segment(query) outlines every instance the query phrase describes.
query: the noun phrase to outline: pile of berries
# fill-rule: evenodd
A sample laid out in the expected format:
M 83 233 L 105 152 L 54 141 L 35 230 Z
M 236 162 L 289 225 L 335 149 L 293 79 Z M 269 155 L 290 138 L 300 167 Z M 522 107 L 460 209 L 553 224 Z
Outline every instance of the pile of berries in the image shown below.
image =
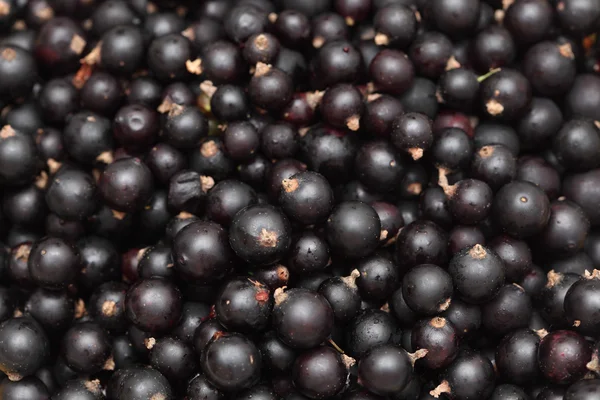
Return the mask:
M 600 400 L 600 0 L 0 0 L 0 400 Z

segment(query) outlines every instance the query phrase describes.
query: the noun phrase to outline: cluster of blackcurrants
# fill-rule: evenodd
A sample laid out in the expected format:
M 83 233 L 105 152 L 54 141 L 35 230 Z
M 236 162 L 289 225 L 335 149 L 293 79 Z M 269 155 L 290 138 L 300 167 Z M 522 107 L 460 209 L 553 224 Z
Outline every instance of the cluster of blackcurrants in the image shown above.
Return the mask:
M 433 400 L 600 400 L 600 0 L 0 0 L 0 400 Z

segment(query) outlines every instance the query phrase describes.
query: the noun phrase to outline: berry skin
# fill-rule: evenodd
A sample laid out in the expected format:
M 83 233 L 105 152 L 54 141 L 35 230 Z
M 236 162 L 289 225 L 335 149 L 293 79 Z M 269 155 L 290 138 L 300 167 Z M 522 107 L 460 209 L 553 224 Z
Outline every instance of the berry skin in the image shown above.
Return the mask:
M 330 347 L 322 346 L 307 351 L 299 355 L 295 361 L 292 371 L 292 378 L 296 389 L 306 396 L 312 399 L 323 399 L 333 397 L 344 388 L 348 373 L 340 355 L 336 350 Z
M 434 369 L 443 368 L 451 364 L 457 355 L 459 350 L 459 342 L 456 329 L 451 322 L 442 317 L 436 317 L 429 320 L 422 320 L 416 323 L 412 330 L 411 337 L 411 342 L 416 350 L 423 349 L 428 351 L 426 355 L 417 361 L 417 364 L 426 366 L 427 368 Z
M 164 332 L 174 327 L 179 320 L 181 313 L 182 302 L 180 290 L 173 283 L 161 278 L 151 278 L 139 280 L 130 287 L 127 294 L 125 302 L 126 311 L 128 319 L 139 328 L 146 332 Z
M 98 185 L 99 193 L 107 204 L 118 211 L 127 212 L 133 212 L 142 208 L 150 198 L 154 187 L 152 174 L 148 167 L 140 160 L 136 158 L 125 158 L 114 162 L 108 165 L 101 175 Z
M 484 114 L 488 117 L 508 122 L 512 121 L 524 115 L 531 100 L 532 93 L 530 84 L 526 77 L 516 70 L 505 68 L 486 79 L 481 83 L 480 94 L 481 107 Z
M 307 349 L 317 346 L 327 339 L 331 333 L 334 321 L 334 316 L 332 308 L 323 296 L 315 292 L 305 289 L 295 288 L 284 292 L 282 289 L 277 289 L 274 294 L 275 302 L 272 319 L 274 327 L 279 337 L 285 344 L 294 348 Z
M 545 250 L 544 252 L 564 258 L 567 256 L 573 255 L 582 249 L 590 227 L 589 220 L 581 208 L 574 203 L 567 201 L 558 200 L 551 203 L 551 215 L 546 227 L 536 238 L 537 245 Z
M 29 272 L 32 279 L 35 283 L 48 289 L 64 289 L 71 283 L 75 281 L 81 265 L 81 260 L 80 255 L 75 246 L 59 238 L 46 238 L 34 244 L 31 250 L 28 262 Z
M 582 380 L 571 385 L 566 391 L 564 399 L 567 400 L 592 400 L 598 396 L 600 396 L 600 380 L 596 379 L 590 379 L 588 380 Z
M 257 204 L 249 206 L 237 213 L 231 224 L 229 235 L 229 241 L 232 248 L 240 258 L 250 263 L 262 265 L 270 264 L 279 261 L 285 254 L 291 245 L 291 229 L 290 224 L 286 216 L 273 206 Z
M 595 182 L 600 182 L 600 169 L 594 169 L 587 172 L 578 173 L 566 176 L 562 183 L 563 187 L 562 193 L 567 199 L 576 203 L 581 207 L 588 218 L 592 226 L 596 226 L 600 224 L 600 210 L 597 206 L 597 203 L 592 200 L 596 198 L 598 191 L 598 187 Z
M 348 201 L 340 204 L 333 210 L 326 223 L 326 230 L 327 240 L 333 251 L 333 252 L 349 258 L 356 258 L 365 256 L 372 252 L 379 244 L 379 239 L 381 228 L 379 217 L 372 207 L 364 203 L 356 201 Z
M 492 145 L 487 145 L 482 147 L 475 152 L 471 167 L 471 176 L 487 183 L 493 190 L 497 190 L 505 184 L 508 183 L 514 179 L 517 171 L 517 161 L 510 149 L 502 144 L 496 144 Z
M 229 330 L 239 332 L 255 333 L 263 330 L 267 327 L 273 304 L 272 297 L 269 288 L 262 283 L 258 281 L 247 278 L 238 278 L 231 280 L 224 285 L 215 302 L 215 309 L 216 317 L 223 326 Z
M 261 359 L 261 355 L 254 343 L 247 338 L 239 334 L 231 333 L 218 333 L 214 339 L 207 345 L 202 354 L 200 361 L 200 367 L 207 379 L 218 389 L 228 392 L 249 388 L 257 382 L 260 377 Z
M 418 113 L 406 113 L 396 118 L 393 123 L 391 134 L 391 139 L 394 146 L 409 153 L 415 161 L 419 159 L 423 156 L 424 151 L 430 148 L 434 140 L 432 128 L 432 122 L 426 115 Z
M 2 393 L 2 397 L 7 400 L 30 399 L 43 399 L 41 400 L 49 399 L 49 391 L 43 382 L 35 376 L 29 376 L 17 381 L 12 381 L 5 377 L 0 383 L 0 393 Z M 53 397 L 60 398 L 53 395 Z M 83 400 L 88 400 L 86 399 L 80 398 Z
M 347 322 L 354 318 L 360 309 L 361 303 L 361 298 L 355 281 L 360 274 L 359 270 L 353 270 L 349 277 L 333 277 L 326 280 L 319 286 L 318 292 L 326 298 L 330 305 L 337 321 Z
M 329 124 L 337 128 L 347 128 L 353 131 L 357 131 L 360 127 L 360 120 L 364 107 L 361 93 L 353 85 L 347 84 L 337 84 L 326 91 L 321 101 L 320 108 L 323 119 Z
M 479 18 L 480 6 L 479 2 L 472 0 L 435 0 L 428 3 L 425 16 L 439 31 L 456 36 L 463 36 L 472 32 L 476 26 Z
M 495 297 L 482 306 L 482 316 L 483 328 L 491 334 L 503 335 L 515 329 L 526 327 L 531 317 L 533 309 L 530 298 L 523 288 L 516 284 L 510 284 L 502 287 Z
M 571 331 L 561 330 L 551 332 L 542 339 L 539 346 L 538 355 L 538 360 L 540 369 L 544 377 L 550 381 L 558 384 L 571 383 L 581 378 L 587 371 L 586 364 L 590 361 L 592 353 L 590 345 L 583 336 Z
M 396 249 L 395 253 L 397 261 L 404 271 L 408 271 L 411 268 L 420 264 L 426 264 L 443 265 L 448 261 L 447 252 L 447 236 L 446 232 L 434 223 L 426 220 L 420 220 L 412 223 L 403 228 L 396 241 Z
M 417 21 L 415 17 L 415 13 L 408 7 L 401 3 L 388 2 L 388 4 L 378 10 L 373 19 L 374 27 L 377 33 L 374 39 L 375 43 L 379 45 L 390 45 L 396 48 L 405 49 L 413 40 L 417 30 Z
M 415 72 L 413 65 L 406 54 L 396 50 L 386 49 L 379 52 L 375 57 L 369 67 L 369 75 L 378 91 L 398 95 L 402 94 L 413 84 Z
M 363 311 L 347 326 L 345 350 L 353 357 L 360 360 L 370 350 L 380 345 L 391 343 L 396 344 L 400 342 L 401 332 L 395 318 L 387 312 L 377 309 L 368 309 Z
M 329 248 L 325 240 L 311 231 L 306 231 L 294 237 L 294 242 L 290 249 L 286 265 L 293 274 L 300 274 L 321 272 L 327 269 L 330 263 L 330 253 Z
M 227 232 L 219 225 L 211 222 L 199 221 L 190 223 L 175 236 L 173 244 L 173 257 L 176 264 L 176 271 L 186 278 L 208 283 L 216 281 L 227 275 L 233 269 L 234 255 L 228 244 Z
M 454 185 L 443 188 L 449 198 L 449 209 L 453 217 L 458 223 L 468 225 L 477 224 L 487 217 L 491 209 L 493 197 L 493 193 L 488 184 L 482 181 L 474 179 L 466 179 L 458 182 Z
M 561 165 L 570 170 L 589 170 L 597 167 L 600 163 L 597 158 L 597 155 L 600 151 L 600 143 L 599 130 L 593 122 L 585 120 L 571 120 L 564 124 L 555 136 L 553 142 L 553 149 Z
M 38 170 L 36 159 L 36 149 L 35 144 L 31 138 L 24 134 L 14 129 L 9 125 L 3 125 L 0 135 L 0 184 L 17 185 L 25 184 L 32 181 Z
M 480 353 L 466 349 L 461 352 L 457 358 L 442 374 L 443 381 L 429 394 L 437 399 L 443 393 L 451 394 L 452 398 L 461 400 L 487 398 L 491 395 L 494 389 L 495 379 L 495 374 L 492 364 L 487 357 Z
M 300 172 L 281 182 L 282 189 L 279 196 L 279 203 L 286 214 L 296 222 L 306 225 L 312 225 L 324 221 L 330 213 L 334 203 L 333 192 L 329 183 L 323 176 L 315 172 L 306 171 Z
M 107 361 L 111 351 L 111 346 L 108 334 L 104 330 L 101 326 L 93 322 L 82 322 L 74 325 L 64 334 L 63 341 L 62 354 L 68 366 L 77 372 L 90 374 L 98 372 L 102 369 Z
M 77 399 L 86 400 L 101 400 L 103 397 L 101 389 L 100 382 L 96 380 L 75 379 L 67 382 L 57 393 L 53 394 L 53 398 L 60 400 L 73 400 Z
M 587 271 L 584 277 L 571 285 L 564 298 L 564 308 L 565 314 L 570 324 L 579 332 L 587 336 L 596 336 L 600 331 L 600 319 L 597 318 L 596 312 L 600 299 L 600 281 L 598 277 L 599 270 L 594 270 L 593 273 Z
M 493 201 L 492 213 L 501 229 L 505 232 L 517 238 L 526 238 L 541 232 L 546 226 L 550 218 L 551 209 L 548 198 L 544 192 L 536 186 L 528 182 L 520 181 L 514 181 L 503 186 L 497 193 Z
M 266 110 L 274 112 L 282 110 L 292 99 L 293 93 L 293 82 L 291 77 L 285 72 L 277 68 L 272 67 L 268 64 L 258 63 L 254 74 L 249 83 L 248 90 L 248 95 L 251 101 L 257 106 Z
M 539 378 L 540 373 L 537 358 L 538 349 L 541 338 L 540 334 L 529 329 L 519 329 L 505 335 L 497 346 L 495 356 L 496 366 L 501 377 L 514 384 L 524 385 L 533 380 Z
M 224 226 L 229 226 L 236 213 L 247 206 L 255 204 L 258 202 L 257 194 L 252 187 L 242 182 L 235 180 L 225 180 L 217 183 L 209 192 L 206 201 L 206 214 L 209 219 Z
M 452 280 L 451 276 L 443 269 L 433 264 L 423 264 L 412 268 L 405 275 L 402 282 L 403 297 L 409 307 L 415 312 L 420 315 L 431 316 L 438 314 L 446 310 L 451 303 L 453 291 Z
M 269 370 L 276 373 L 284 373 L 290 371 L 296 358 L 296 352 L 291 348 L 278 339 L 277 335 L 273 330 L 263 335 L 261 339 L 257 344 L 262 356 L 263 366 Z
M 32 54 L 17 46 L 3 45 L 0 48 L 0 87 L 3 87 L 0 91 L 0 96 L 4 98 L 17 98 L 29 95 L 34 83 L 34 78 L 37 74 L 37 69 Z
M 126 399 L 131 400 L 142 400 L 154 398 L 174 399 L 171 387 L 165 376 L 153 368 L 141 366 L 133 366 L 133 367 L 122 369 L 113 374 L 108 383 L 106 390 L 107 398 L 122 400 Z
M 73 320 L 74 314 L 74 302 L 65 291 L 49 290 L 38 288 L 29 296 L 24 307 L 24 313 L 32 317 L 43 326 L 44 330 L 50 335 L 63 333 L 69 327 Z M 14 292 L 8 294 L 14 296 Z
M 404 161 L 400 156 L 394 147 L 387 142 L 381 141 L 374 141 L 362 145 L 355 158 L 355 168 L 359 180 L 365 185 L 371 189 L 379 193 L 390 192 L 396 188 L 398 183 L 404 174 Z
M 410 380 L 412 373 L 414 360 L 411 357 L 405 350 L 398 346 L 390 344 L 385 344 L 374 348 L 365 354 L 360 360 L 358 364 L 358 373 L 360 384 L 375 394 L 384 395 L 388 395 L 403 390 Z
M 225 398 L 223 393 L 218 390 L 208 381 L 204 375 L 198 374 L 191 380 L 187 386 L 186 392 L 186 400 L 221 400 Z
M 50 354 L 50 343 L 43 329 L 36 321 L 29 317 L 21 317 L 9 319 L 0 324 L 0 370 L 4 373 L 12 380 L 19 380 L 24 377 L 31 375 L 41 367 L 47 361 Z
M 465 249 L 453 256 L 450 262 L 448 271 L 452 277 L 455 290 L 465 302 L 476 304 L 484 303 L 490 300 L 497 294 L 504 283 L 505 276 L 503 263 L 501 259 L 489 249 L 478 244 L 471 248 Z
M 175 383 L 184 382 L 193 375 L 197 367 L 197 363 L 195 355 L 191 347 L 179 340 L 172 338 L 164 338 L 158 340 L 153 346 L 149 354 L 150 364 L 165 376 L 171 382 Z

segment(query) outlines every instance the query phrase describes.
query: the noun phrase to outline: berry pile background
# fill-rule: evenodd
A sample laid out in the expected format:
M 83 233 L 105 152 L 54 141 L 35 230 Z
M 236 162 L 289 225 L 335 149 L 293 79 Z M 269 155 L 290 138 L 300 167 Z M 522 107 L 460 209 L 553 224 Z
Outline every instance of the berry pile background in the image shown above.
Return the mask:
M 0 400 L 600 400 L 600 0 L 0 0 Z

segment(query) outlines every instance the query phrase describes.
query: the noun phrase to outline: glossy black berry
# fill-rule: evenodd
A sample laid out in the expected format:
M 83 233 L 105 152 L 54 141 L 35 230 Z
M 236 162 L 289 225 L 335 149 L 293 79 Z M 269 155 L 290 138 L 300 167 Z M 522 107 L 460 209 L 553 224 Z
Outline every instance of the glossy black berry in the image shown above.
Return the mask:
M 427 4 L 426 13 L 425 17 L 440 31 L 454 36 L 459 36 L 467 35 L 473 31 L 477 24 L 479 17 L 480 4 L 476 1 L 470 0 L 436 0 Z
M 433 390 L 428 393 L 432 396 L 437 398 L 443 393 L 448 394 L 455 398 L 461 399 L 478 398 L 487 398 L 492 394 L 495 384 L 495 374 L 492 364 L 487 357 L 480 353 L 472 350 L 463 350 L 456 359 L 442 374 L 442 382 Z
M 19 380 L 24 377 L 32 374 L 39 368 L 47 362 L 50 354 L 50 343 L 41 325 L 30 317 L 10 318 L 0 325 L 0 345 L 0 370 L 13 380 Z
M 36 159 L 37 153 L 34 141 L 25 134 L 14 129 L 9 125 L 3 125 L 0 135 L 0 183 L 12 185 L 21 185 L 32 181 L 38 170 Z
M 448 271 L 452 277 L 455 289 L 463 300 L 469 303 L 476 304 L 480 304 L 488 301 L 496 295 L 504 283 L 505 272 L 502 260 L 488 248 L 477 244 L 471 248 L 465 249 L 453 256 L 450 262 Z
M 505 232 L 517 238 L 525 238 L 536 234 L 542 231 L 548 223 L 551 213 L 550 204 L 548 198 L 544 192 L 536 186 L 528 182 L 520 181 L 514 181 L 503 186 L 497 193 L 493 201 L 492 213 L 500 228 Z
M 279 202 L 284 212 L 292 219 L 302 224 L 310 225 L 321 222 L 329 215 L 333 206 L 333 192 L 327 180 L 321 175 L 315 172 L 309 172 L 308 171 L 298 173 L 281 182 L 282 189 L 279 196 Z
M 562 330 L 558 330 L 550 333 L 542 338 L 539 346 L 538 355 L 538 361 L 540 369 L 544 377 L 552 382 L 560 384 L 573 382 L 581 378 L 587 372 L 586 365 L 591 358 L 591 349 L 590 345 L 582 335 L 572 331 Z
M 596 304 L 600 298 L 600 294 L 596 269 L 592 274 L 587 270 L 584 277 L 571 285 L 564 298 L 564 310 L 569 323 L 573 325 L 578 332 L 587 335 L 596 335 L 599 329 L 599 322 L 595 315 Z
M 197 363 L 194 352 L 190 346 L 179 340 L 167 337 L 159 340 L 155 343 L 150 351 L 149 357 L 150 365 L 161 373 L 174 384 L 183 382 L 192 376 L 197 368 Z
M 286 372 L 290 371 L 296 358 L 296 354 L 294 350 L 282 342 L 274 331 L 270 331 L 265 334 L 257 344 L 262 356 L 263 366 L 276 373 Z
M 291 229 L 288 219 L 278 210 L 272 206 L 268 205 L 252 205 L 238 212 L 234 218 L 231 225 L 229 235 L 229 240 L 230 244 L 237 255 L 246 261 L 256 264 L 269 264 L 280 260 L 288 249 L 291 243 Z
M 410 58 L 414 66 L 417 73 L 422 76 L 430 78 L 438 78 L 446 69 L 447 64 L 452 52 L 452 42 L 444 35 L 438 32 L 427 32 L 417 36 L 410 48 L 409 52 Z
M 106 390 L 107 397 L 111 398 L 120 399 L 142 400 L 154 396 L 159 398 L 172 399 L 173 397 L 172 389 L 167 379 L 158 371 L 150 367 L 138 366 L 132 366 L 132 367 L 120 370 L 113 374 L 108 382 Z
M 347 128 L 356 132 L 360 127 L 360 119 L 364 109 L 362 97 L 360 93 L 354 86 L 347 84 L 338 84 L 328 89 L 323 96 L 320 106 L 321 112 L 325 121 L 336 128 Z
M 123 75 L 132 73 L 137 69 L 143 60 L 144 54 L 142 50 L 144 41 L 142 33 L 138 28 L 131 26 L 125 26 L 121 25 L 113 28 L 106 32 L 102 38 L 102 44 L 100 48 L 101 59 L 101 65 L 110 72 Z
M 388 395 L 402 390 L 408 383 L 411 377 L 413 367 L 411 357 L 405 350 L 398 346 L 390 344 L 385 344 L 374 348 L 365 354 L 360 360 L 358 364 L 358 374 L 361 384 L 373 393 L 381 395 Z
M 208 121 L 204 114 L 196 107 L 176 105 L 172 105 L 167 115 L 167 119 L 164 126 L 163 135 L 166 142 L 176 148 L 184 150 L 195 147 L 201 144 L 202 139 L 208 135 Z
M 421 264 L 425 264 L 444 265 L 447 261 L 447 235 L 445 231 L 433 222 L 425 220 L 419 220 L 408 225 L 399 233 L 396 243 L 396 260 L 405 272 L 415 266 Z
M 522 287 L 516 284 L 504 285 L 492 299 L 482 306 L 482 316 L 483 328 L 487 330 L 490 334 L 495 334 L 502 335 L 507 333 L 512 330 L 526 327 L 531 317 L 533 307 L 529 296 Z
M 139 158 L 126 158 L 115 161 L 107 166 L 102 173 L 98 182 L 98 191 L 108 205 L 119 211 L 128 212 L 132 212 L 141 209 L 149 200 L 153 190 L 153 178 L 150 170 Z
M 365 256 L 371 252 L 378 246 L 381 227 L 378 215 L 372 207 L 364 203 L 355 201 L 348 201 L 340 204 L 333 211 L 327 221 L 326 228 L 327 240 L 333 251 L 343 256 L 353 258 Z
M 347 326 L 345 351 L 354 358 L 361 359 L 370 350 L 384 344 L 396 344 L 400 343 L 402 333 L 394 316 L 384 311 L 377 309 L 367 309 L 358 314 Z
M 228 124 L 223 135 L 223 140 L 228 156 L 236 162 L 247 162 L 254 156 L 260 145 L 260 135 L 254 126 L 250 122 L 244 121 L 242 122 L 233 122 Z
M 284 107 L 292 100 L 293 90 L 293 85 L 292 78 L 285 72 L 279 69 L 263 63 L 257 64 L 255 72 L 248 85 L 248 94 L 250 99 L 256 106 L 269 111 L 279 111 Z
M 346 82 L 351 83 L 357 80 L 359 76 L 362 60 L 361 54 L 352 44 L 345 40 L 329 41 L 320 48 L 315 63 L 315 74 L 320 82 L 323 86 L 331 86 L 337 83 L 341 83 Z
M 273 311 L 273 326 L 281 340 L 286 344 L 294 348 L 306 349 L 317 346 L 327 339 L 331 333 L 334 322 L 334 312 L 324 296 L 318 293 L 305 289 L 296 288 L 285 291 L 277 289 L 274 296 L 275 304 Z
M 473 149 L 473 144 L 466 132 L 458 128 L 446 128 L 437 133 L 431 149 L 431 154 L 436 165 L 447 168 L 451 170 L 464 167 L 468 165 L 472 157 Z
M 392 94 L 398 95 L 404 93 L 413 83 L 415 72 L 413 65 L 406 54 L 397 50 L 386 49 L 379 52 L 372 61 L 369 67 L 369 75 L 377 90 Z
M 228 121 L 243 120 L 249 112 L 249 103 L 245 92 L 242 87 L 234 85 L 226 84 L 218 86 L 216 90 L 212 96 L 210 101 L 211 111 L 219 120 Z
M 236 278 L 228 281 L 222 288 L 216 299 L 215 306 L 216 317 L 223 326 L 231 331 L 252 333 L 264 330 L 267 327 L 273 304 L 273 301 L 270 289 L 264 283 L 248 278 Z
M 480 91 L 480 97 L 481 107 L 484 114 L 489 117 L 504 121 L 513 121 L 523 115 L 527 109 L 531 100 L 531 86 L 526 77 L 516 70 L 505 68 L 482 81 Z
M 34 244 L 29 255 L 28 265 L 31 278 L 36 284 L 49 289 L 63 289 L 75 280 L 79 271 L 81 260 L 78 250 L 71 244 L 61 239 L 48 237 Z
M 415 36 L 417 28 L 417 21 L 414 12 L 404 4 L 392 2 L 388 2 L 386 6 L 379 9 L 373 18 L 373 22 L 376 33 L 374 40 L 377 45 L 388 45 L 402 49 L 406 48 L 413 40 Z
M 247 338 L 239 334 L 220 333 L 216 336 L 214 340 L 207 345 L 200 360 L 200 368 L 209 381 L 219 389 L 227 392 L 232 391 L 237 391 L 248 388 L 255 384 L 260 379 L 261 355 L 254 343 Z
M 104 366 L 107 361 L 111 351 L 111 344 L 108 335 L 100 325 L 93 322 L 82 322 L 74 325 L 66 332 L 63 338 L 62 354 L 68 366 L 77 372 L 86 373 L 92 373 L 99 372 Z
M 180 290 L 173 283 L 161 278 L 150 278 L 140 280 L 130 287 L 127 293 L 125 301 L 126 313 L 129 320 L 145 332 L 163 332 L 172 328 L 179 320 L 181 313 L 182 302 Z
M 114 331 L 124 331 L 127 321 L 125 314 L 125 299 L 128 287 L 124 284 L 119 282 L 108 282 L 99 286 L 92 295 L 87 305 L 88 312 L 93 316 L 95 321 L 107 330 Z
M 74 302 L 65 291 L 58 291 L 39 288 L 32 292 L 25 304 L 24 310 L 25 314 L 29 315 L 42 325 L 45 330 L 50 334 L 61 333 L 65 331 L 73 321 L 74 313 Z
M 30 376 L 18 381 L 13 381 L 8 378 L 4 378 L 0 383 L 0 391 L 5 399 L 10 400 L 16 400 L 22 398 L 49 399 L 49 392 L 47 388 L 41 380 L 34 376 Z
M 218 224 L 211 222 L 197 221 L 189 224 L 185 227 L 175 236 L 173 244 L 173 257 L 176 264 L 175 268 L 178 273 L 187 278 L 207 282 L 212 282 L 220 279 L 230 272 L 233 266 L 233 254 L 228 244 L 227 232 Z
M 148 48 L 147 58 L 147 62 L 150 69 L 159 80 L 169 82 L 169 81 L 185 79 L 190 73 L 185 62 L 193 60 L 192 54 L 191 45 L 188 39 L 182 35 L 173 33 L 156 38 L 151 42 Z
M 563 94 L 570 88 L 576 75 L 576 65 L 572 48 L 569 43 L 561 44 L 550 41 L 545 41 L 537 44 L 529 49 L 524 58 L 524 74 L 529 80 L 534 90 L 539 93 L 546 96 L 555 96 Z
M 417 361 L 417 365 L 423 365 L 431 369 L 438 369 L 450 365 L 457 355 L 459 350 L 459 335 L 453 324 L 445 318 L 441 317 L 435 317 L 435 318 L 418 321 L 413 328 L 411 332 L 411 340 L 412 344 L 416 350 L 425 349 L 428 353 Z
M 119 109 L 114 118 L 113 123 L 113 129 L 114 135 L 119 144 L 128 150 L 136 152 L 144 151 L 151 147 L 158 135 L 159 125 L 158 114 L 149 108 L 142 105 L 128 105 Z
M 304 352 L 296 358 L 292 371 L 292 377 L 295 387 L 299 392 L 312 399 L 322 399 L 332 397 L 343 389 L 346 383 L 348 373 L 341 356 L 333 347 L 321 346 Z

